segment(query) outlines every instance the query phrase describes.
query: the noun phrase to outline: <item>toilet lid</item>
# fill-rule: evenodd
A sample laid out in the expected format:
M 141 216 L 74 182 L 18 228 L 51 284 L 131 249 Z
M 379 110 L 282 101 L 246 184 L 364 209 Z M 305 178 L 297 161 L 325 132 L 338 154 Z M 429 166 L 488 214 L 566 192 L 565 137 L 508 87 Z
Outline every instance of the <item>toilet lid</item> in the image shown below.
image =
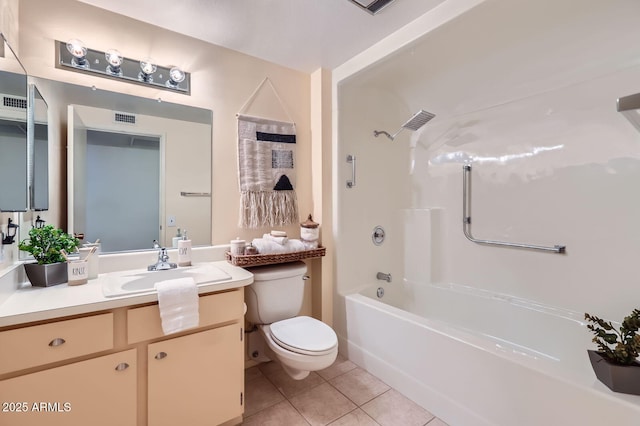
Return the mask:
M 281 346 L 293 351 L 303 353 L 318 354 L 329 351 L 337 346 L 337 337 L 334 331 L 329 326 L 318 320 L 305 316 L 300 316 L 276 322 L 270 325 L 270 333 L 274 340 Z

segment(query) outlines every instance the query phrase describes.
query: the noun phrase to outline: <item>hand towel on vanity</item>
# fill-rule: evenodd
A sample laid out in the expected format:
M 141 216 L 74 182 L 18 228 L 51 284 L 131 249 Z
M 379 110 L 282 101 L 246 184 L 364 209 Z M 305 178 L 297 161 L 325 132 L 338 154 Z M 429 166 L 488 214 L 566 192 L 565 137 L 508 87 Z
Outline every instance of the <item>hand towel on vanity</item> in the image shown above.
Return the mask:
M 252 240 L 252 245 L 256 247 L 256 248 L 260 254 L 269 254 L 286 253 L 305 250 L 305 246 L 300 240 L 296 239 L 290 239 L 284 244 L 279 244 L 275 242 L 262 238 L 257 238 Z
M 273 236 L 270 234 L 263 234 L 263 239 L 266 240 L 274 242 L 281 245 L 285 245 L 288 241 L 288 237 L 284 236 L 285 237 L 279 237 Z
M 192 277 L 161 281 L 156 283 L 155 286 L 158 295 L 159 307 L 163 331 L 165 335 L 174 333 L 198 326 L 199 324 L 198 295 L 196 283 Z

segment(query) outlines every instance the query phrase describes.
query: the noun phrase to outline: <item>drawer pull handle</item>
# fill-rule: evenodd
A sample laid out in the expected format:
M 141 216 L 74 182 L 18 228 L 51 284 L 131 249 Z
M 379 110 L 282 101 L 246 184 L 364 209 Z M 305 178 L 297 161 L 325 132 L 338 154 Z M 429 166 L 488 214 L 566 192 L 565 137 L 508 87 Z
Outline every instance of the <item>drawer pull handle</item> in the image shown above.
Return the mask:
M 158 360 L 160 360 L 168 356 L 166 352 L 159 352 L 159 353 L 155 355 L 155 359 Z
M 48 345 L 51 347 L 56 347 L 61 345 L 65 343 L 66 341 L 62 338 L 56 338 L 51 341 L 50 341 Z
M 129 364 L 125 362 L 118 364 L 115 368 L 116 371 L 122 371 L 127 369 L 128 367 L 129 369 Z

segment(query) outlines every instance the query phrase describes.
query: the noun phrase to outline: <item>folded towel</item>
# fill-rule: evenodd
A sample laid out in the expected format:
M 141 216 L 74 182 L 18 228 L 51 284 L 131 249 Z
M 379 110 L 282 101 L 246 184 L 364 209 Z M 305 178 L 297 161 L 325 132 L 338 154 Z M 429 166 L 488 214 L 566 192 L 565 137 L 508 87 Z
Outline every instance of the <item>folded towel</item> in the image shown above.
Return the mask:
M 260 254 L 269 254 L 286 253 L 305 250 L 305 247 L 301 240 L 295 239 L 290 239 L 284 244 L 279 244 L 275 242 L 262 238 L 253 239 L 252 243 L 256 248 Z
M 284 236 L 279 236 L 277 237 L 270 234 L 264 234 L 262 238 L 266 240 L 274 242 L 281 245 L 285 245 L 288 241 L 288 237 Z
M 157 291 L 163 331 L 165 335 L 174 333 L 199 326 L 198 294 L 195 280 L 191 277 L 156 282 L 155 287 Z

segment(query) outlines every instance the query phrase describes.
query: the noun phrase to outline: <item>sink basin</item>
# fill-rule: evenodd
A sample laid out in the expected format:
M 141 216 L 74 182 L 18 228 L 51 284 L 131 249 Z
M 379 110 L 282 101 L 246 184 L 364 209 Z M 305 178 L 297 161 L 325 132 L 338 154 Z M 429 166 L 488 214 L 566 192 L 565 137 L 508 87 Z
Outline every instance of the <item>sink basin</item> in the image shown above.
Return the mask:
M 155 291 L 154 286 L 157 282 L 188 277 L 192 277 L 198 285 L 208 284 L 230 280 L 231 276 L 217 267 L 212 265 L 195 265 L 190 267 L 156 271 L 141 270 L 110 273 L 101 278 L 104 280 L 102 289 L 105 297 L 111 297 L 130 294 Z

